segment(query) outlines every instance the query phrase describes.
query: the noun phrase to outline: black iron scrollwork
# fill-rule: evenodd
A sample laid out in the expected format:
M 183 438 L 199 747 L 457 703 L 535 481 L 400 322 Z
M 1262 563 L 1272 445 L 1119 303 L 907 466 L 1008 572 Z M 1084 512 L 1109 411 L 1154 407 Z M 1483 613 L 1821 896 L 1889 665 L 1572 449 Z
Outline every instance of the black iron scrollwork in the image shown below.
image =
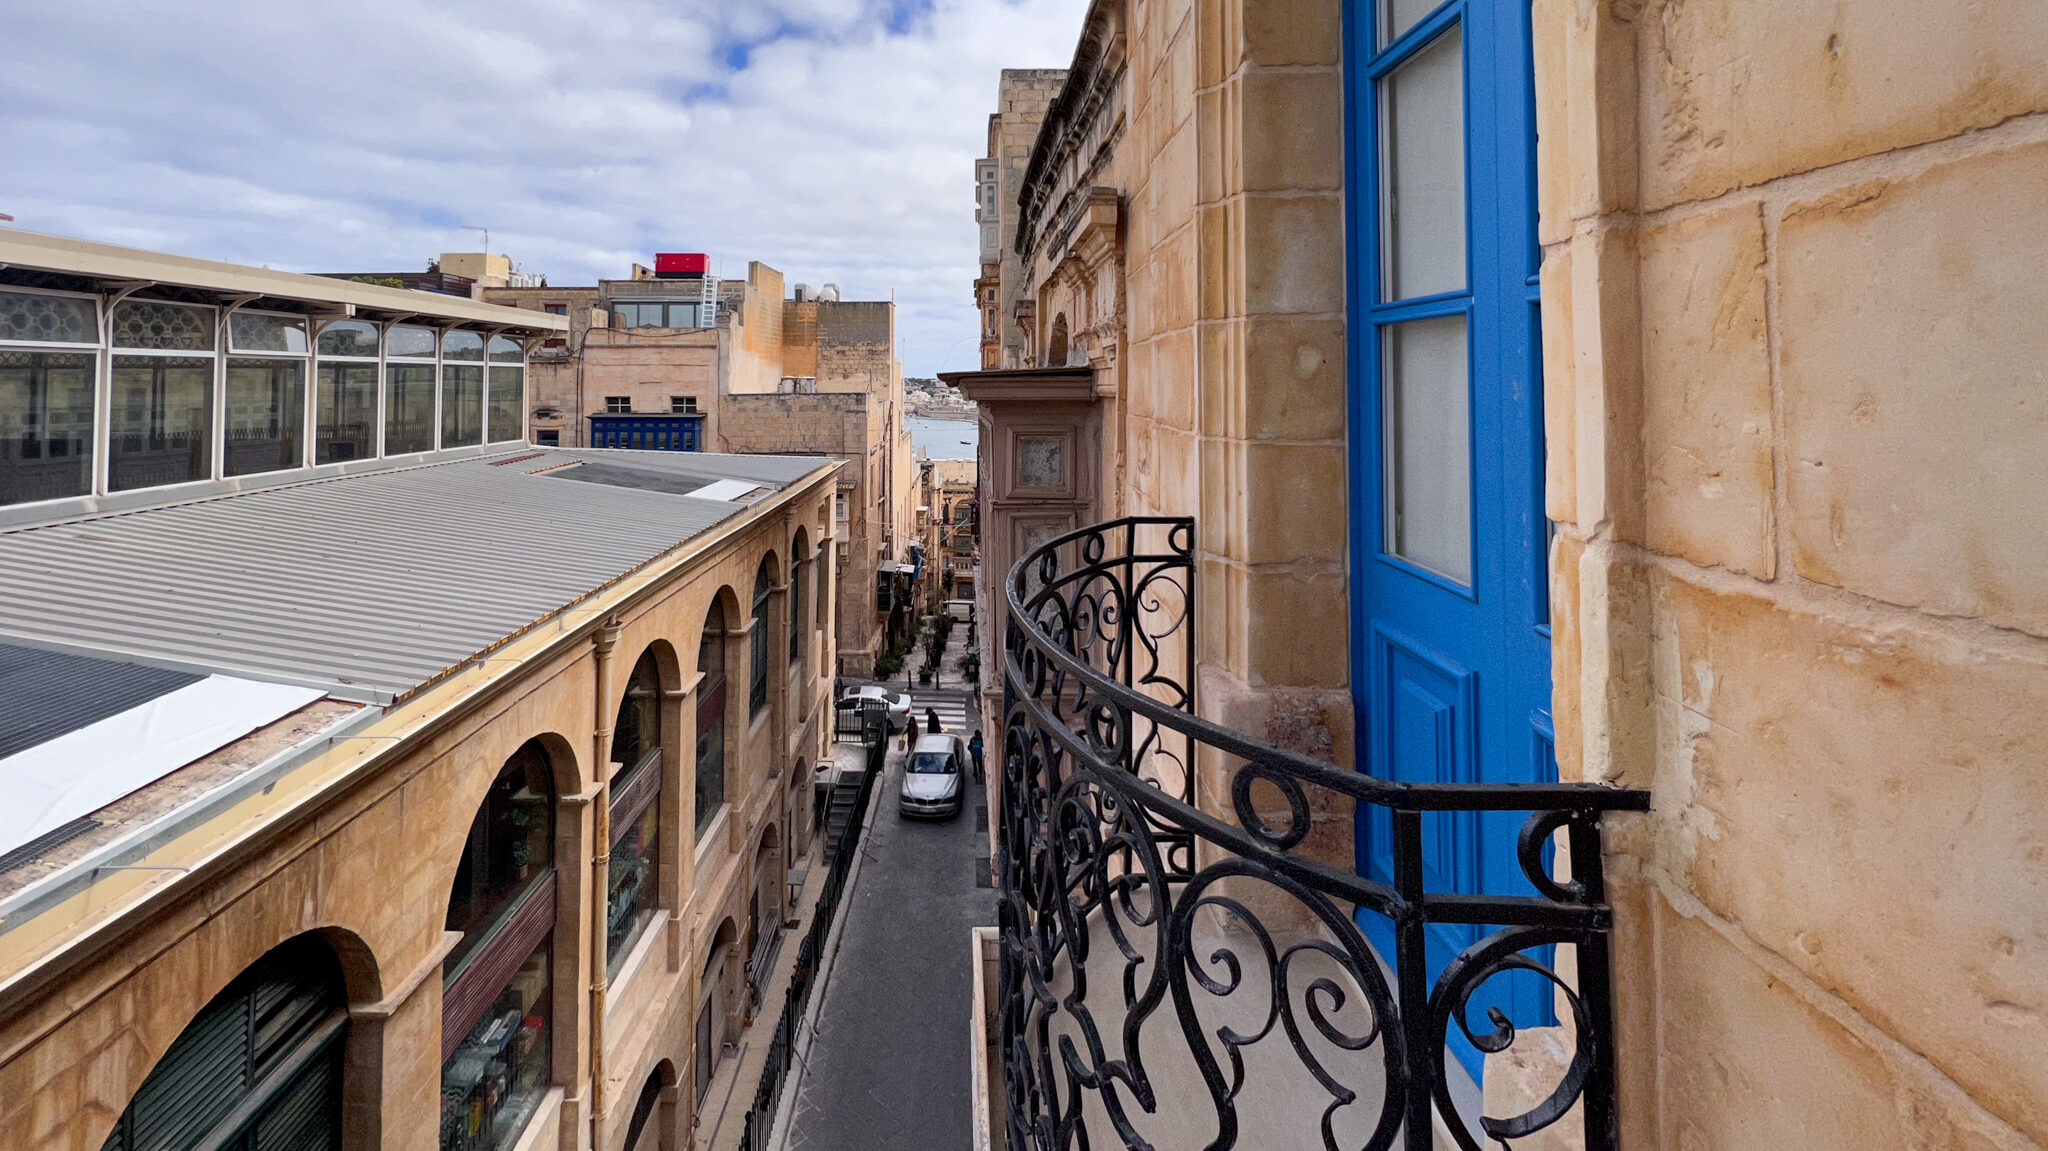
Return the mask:
M 1462 1147 L 1505 1146 L 1577 1113 L 1592 1151 L 1615 1147 L 1613 1044 L 1599 822 L 1604 812 L 1647 809 L 1647 794 L 1589 785 L 1405 785 L 1378 780 L 1257 742 L 1195 715 L 1194 523 L 1187 519 L 1134 517 L 1082 528 L 1039 546 L 1008 574 L 998 865 L 1002 984 L 997 1014 L 1010 1146 L 1022 1149 L 1231 1147 L 1430 1148 L 1436 1122 Z M 1451 1087 L 1451 1037 L 1487 1054 L 1510 1051 L 1519 1033 L 1483 990 L 1501 977 L 1540 980 L 1557 1004 L 1571 1053 L 1554 1089 L 1526 1113 L 1502 1118 L 1462 1115 Z M 1514 850 L 1534 894 L 1425 891 L 1423 811 L 1530 811 Z M 1317 824 L 1362 803 L 1391 811 L 1395 882 L 1378 884 L 1311 851 Z M 1427 979 L 1427 931 L 1436 924 L 1468 925 L 1473 942 Z M 1358 922 L 1376 915 L 1392 928 L 1393 955 L 1374 950 Z M 1551 875 L 1544 851 L 1561 833 L 1568 840 L 1571 879 Z M 1551 965 L 1554 950 L 1571 947 L 1577 960 L 1568 979 Z

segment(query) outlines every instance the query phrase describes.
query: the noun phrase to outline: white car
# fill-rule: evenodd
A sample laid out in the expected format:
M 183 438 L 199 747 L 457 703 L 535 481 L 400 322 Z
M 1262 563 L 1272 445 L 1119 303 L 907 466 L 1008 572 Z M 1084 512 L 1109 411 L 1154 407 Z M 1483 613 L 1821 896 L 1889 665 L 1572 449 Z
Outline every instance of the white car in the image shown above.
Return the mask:
M 957 735 L 939 733 L 919 736 L 905 765 L 899 796 L 899 815 L 904 818 L 950 818 L 960 814 L 963 804 L 965 774 L 970 760 L 965 742 Z
M 842 704 L 858 701 L 873 701 L 881 704 L 886 712 L 890 732 L 900 732 L 911 723 L 912 704 L 908 694 L 893 693 L 878 685 L 867 685 L 847 690 L 839 699 Z

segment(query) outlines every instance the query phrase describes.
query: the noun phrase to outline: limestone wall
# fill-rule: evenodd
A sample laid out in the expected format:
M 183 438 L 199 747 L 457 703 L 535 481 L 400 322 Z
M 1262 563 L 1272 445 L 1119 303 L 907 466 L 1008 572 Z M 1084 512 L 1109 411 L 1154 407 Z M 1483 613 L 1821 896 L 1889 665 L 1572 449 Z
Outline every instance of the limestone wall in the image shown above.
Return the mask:
M 1040 341 L 1064 314 L 1070 341 L 1085 332 L 1105 407 L 1102 514 L 1192 514 L 1198 518 L 1202 709 L 1225 724 L 1340 763 L 1351 761 L 1345 549 L 1346 376 L 1341 7 L 1335 0 L 1197 3 L 1191 0 L 1103 1 L 1093 6 L 1071 77 L 1089 74 L 1088 41 L 1123 74 L 1117 93 L 1090 113 L 1092 124 L 1057 127 L 1086 142 L 1042 171 L 1046 186 L 1033 255 Z M 1115 193 L 1115 283 L 1090 266 L 1092 189 Z M 1318 813 L 1332 858 L 1349 859 L 1349 811 Z M 1062 97 L 1053 115 L 1098 107 Z
M 2048 235 L 2048 7 L 2026 0 L 1936 5 L 1536 0 L 1549 514 L 1560 526 L 1552 562 L 1558 752 L 1565 775 L 1652 787 L 1655 813 L 1613 823 L 1625 1140 L 1630 1148 L 2020 1148 L 2048 1143 L 2048 609 L 2048 538 L 2039 513 L 2048 463 L 2048 329 L 2040 321 Z
M 997 164 L 998 275 L 996 309 L 997 362 L 987 367 L 1026 367 L 1036 364 L 1033 334 L 1018 323 L 1017 305 L 1034 294 L 1024 260 L 1017 251 L 1018 202 L 1026 168 L 1047 107 L 1063 85 L 1067 72 L 1063 69 L 1004 69 L 999 77 L 998 111 L 991 120 L 989 157 Z
M 353 1151 L 430 1151 L 438 1145 L 444 909 L 476 807 L 506 758 L 529 739 L 545 739 L 556 769 L 558 914 L 554 934 L 552 1080 L 564 1093 L 554 1131 L 538 1132 L 536 1147 L 588 1147 L 592 1108 L 602 1108 L 606 1148 L 618 1148 L 641 1085 L 665 1061 L 681 1083 L 691 1081 L 689 1027 L 635 1028 L 635 1018 L 689 1020 L 707 990 L 696 986 L 707 948 L 726 922 L 743 923 L 762 842 L 800 843 L 810 814 L 811 767 L 829 740 L 830 632 L 820 634 L 788 677 L 776 679 L 767 714 L 748 721 L 744 638 L 729 646 L 728 797 L 731 807 L 700 850 L 692 843 L 697 643 L 713 602 L 742 637 L 757 564 L 770 554 L 783 582 L 793 545 L 813 546 L 830 530 L 830 477 L 788 495 L 750 528 L 569 625 L 506 650 L 522 662 L 483 690 L 457 679 L 407 702 L 393 717 L 419 725 L 316 811 L 181 883 L 32 987 L 16 986 L 0 1006 L 0 1145 L 37 1151 L 97 1151 L 151 1067 L 206 1001 L 266 951 L 301 932 L 318 931 L 340 951 L 350 1001 L 343 1085 L 346 1146 Z M 634 662 L 651 649 L 663 668 L 660 906 L 638 958 L 607 993 L 639 1008 L 596 1020 L 590 991 L 604 941 L 592 934 L 594 814 L 603 793 L 598 765 Z M 602 1030 L 606 1090 L 591 1091 L 594 1037 Z M 786 612 L 774 616 L 769 651 L 787 652 Z
M 875 611 L 875 572 L 882 538 L 880 518 L 875 511 L 880 473 L 876 464 L 887 444 L 880 405 L 864 394 L 725 396 L 717 450 L 746 453 L 823 453 L 847 459 L 836 486 L 848 516 L 837 525 L 840 546 L 836 593 L 836 644 L 842 672 L 858 676 L 870 675 L 882 645 L 883 623 Z

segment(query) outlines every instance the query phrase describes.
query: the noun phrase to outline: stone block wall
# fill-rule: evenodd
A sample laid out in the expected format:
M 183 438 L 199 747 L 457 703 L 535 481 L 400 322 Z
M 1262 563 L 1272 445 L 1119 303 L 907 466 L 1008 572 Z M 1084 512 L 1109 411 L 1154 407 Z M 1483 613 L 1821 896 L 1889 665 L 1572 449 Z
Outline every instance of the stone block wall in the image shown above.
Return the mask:
M 1051 103 L 1021 192 L 1004 191 L 1006 210 L 1022 202 L 1020 236 L 1038 360 L 1093 369 L 1100 448 L 1083 459 L 1101 496 L 1092 515 L 1189 515 L 1197 518 L 1199 705 L 1207 718 L 1341 765 L 1353 761 L 1346 566 L 1346 352 L 1341 4 L 1337 0 L 1099 0 L 1088 9 L 1074 63 Z M 1317 813 L 1316 849 L 1346 867 L 1352 861 L 1352 811 L 1333 802 Z M 1214 811 L 1231 809 L 1222 763 L 1198 765 L 1202 803 Z M 1000 540 L 990 543 L 990 588 L 1001 578 Z
M 884 622 L 875 612 L 875 583 L 881 536 L 879 517 L 874 513 L 877 481 L 870 457 L 879 457 L 886 426 L 873 399 L 866 394 L 841 394 L 724 396 L 717 450 L 728 452 L 830 454 L 850 461 L 841 469 L 836 492 L 843 497 L 848 518 L 838 523 L 839 557 L 835 591 L 836 645 L 841 673 L 856 676 L 870 675 L 882 647 Z
M 1935 5 L 1537 0 L 1535 11 L 1549 513 L 1559 526 L 1552 562 L 1558 755 L 1564 775 L 1651 787 L 1656 811 L 1612 823 L 1624 1140 L 1629 1148 L 2025 1148 L 2048 1143 L 2048 755 L 2048 540 L 2038 521 L 2048 444 L 2048 332 L 2039 320 L 2048 252 L 2048 7 L 2027 0 Z
M 886 301 L 828 301 L 817 304 L 815 371 L 803 374 L 816 375 L 819 391 L 886 391 L 900 373 L 896 371 L 894 305 Z
M 1205 713 L 1241 730 L 1344 765 L 1352 759 L 1345 555 L 1346 364 L 1341 7 L 1335 0 L 1147 0 L 1128 4 L 1128 137 L 1119 145 L 1128 315 L 1121 449 L 1123 513 L 1197 515 L 1202 630 L 1197 638 Z M 1336 855 L 1349 862 L 1349 810 L 1320 812 Z

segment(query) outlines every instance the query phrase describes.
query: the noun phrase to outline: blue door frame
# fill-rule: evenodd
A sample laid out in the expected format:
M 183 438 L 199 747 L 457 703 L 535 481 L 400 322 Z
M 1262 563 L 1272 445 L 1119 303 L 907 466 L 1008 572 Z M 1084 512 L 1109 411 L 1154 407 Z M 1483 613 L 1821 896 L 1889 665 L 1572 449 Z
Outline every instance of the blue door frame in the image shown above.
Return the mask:
M 1510 783 L 1554 780 L 1549 643 L 1536 271 L 1533 84 L 1528 0 L 1449 0 L 1381 46 L 1375 8 L 1392 0 L 1347 0 L 1345 7 L 1351 398 L 1352 684 L 1358 719 L 1357 763 L 1376 776 L 1407 781 Z M 1383 301 L 1380 82 L 1448 35 L 1459 36 L 1463 53 L 1465 288 Z M 1469 545 L 1466 578 L 1445 575 L 1390 553 L 1386 451 L 1387 332 L 1403 322 L 1462 316 L 1466 341 Z M 1425 880 L 1430 890 L 1532 894 L 1514 856 L 1521 812 L 1425 814 Z M 1519 1027 L 1552 1022 L 1551 987 L 1537 977 L 1516 972 L 1490 980 L 1471 1005 L 1502 1008 Z M 1368 878 L 1391 883 L 1389 818 L 1373 808 L 1358 816 L 1356 869 Z M 1429 979 L 1480 934 L 1481 928 L 1433 924 L 1429 944 Z M 1362 911 L 1360 924 L 1387 960 L 1394 956 L 1392 923 Z M 1458 1035 L 1449 1044 L 1477 1079 L 1482 1056 Z

